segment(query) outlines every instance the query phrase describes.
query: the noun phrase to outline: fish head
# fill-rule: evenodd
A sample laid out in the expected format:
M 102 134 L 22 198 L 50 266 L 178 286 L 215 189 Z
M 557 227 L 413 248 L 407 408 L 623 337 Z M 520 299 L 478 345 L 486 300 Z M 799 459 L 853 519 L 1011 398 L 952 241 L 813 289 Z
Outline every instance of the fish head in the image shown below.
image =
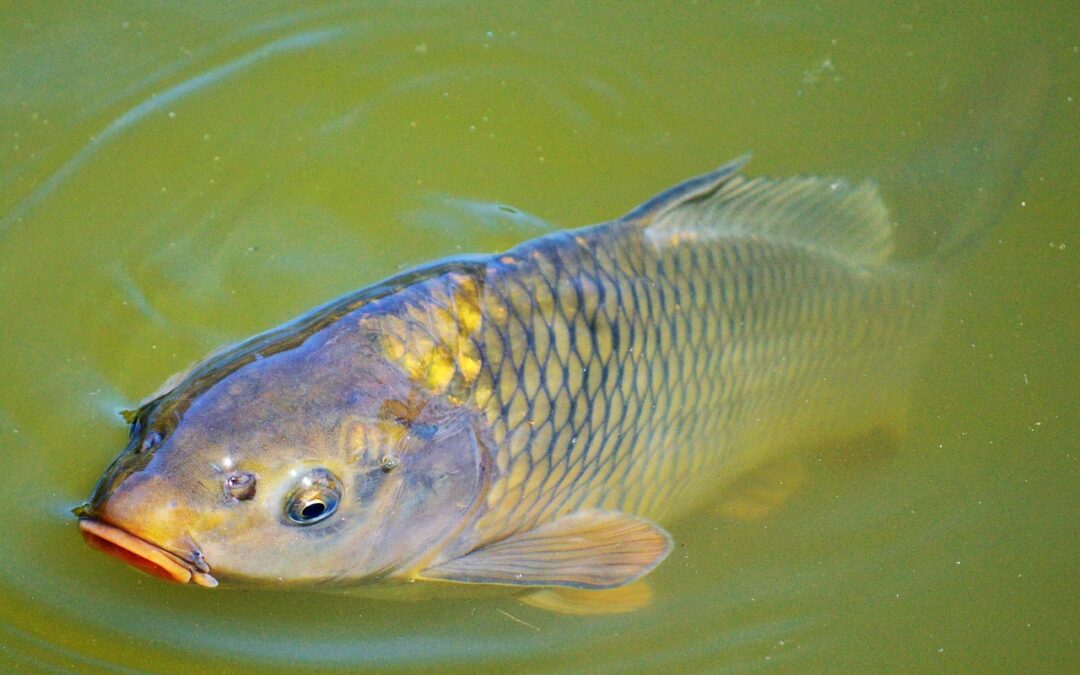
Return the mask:
M 329 584 L 345 585 L 412 576 L 467 524 L 487 486 L 488 452 L 476 412 L 443 396 L 424 391 L 374 349 L 357 349 L 352 339 L 331 346 L 316 344 L 213 368 L 198 369 L 175 389 L 143 407 L 133 416 L 130 443 L 102 476 L 89 502 L 77 510 L 83 535 L 91 544 L 162 578 L 211 586 L 219 580 L 244 585 Z

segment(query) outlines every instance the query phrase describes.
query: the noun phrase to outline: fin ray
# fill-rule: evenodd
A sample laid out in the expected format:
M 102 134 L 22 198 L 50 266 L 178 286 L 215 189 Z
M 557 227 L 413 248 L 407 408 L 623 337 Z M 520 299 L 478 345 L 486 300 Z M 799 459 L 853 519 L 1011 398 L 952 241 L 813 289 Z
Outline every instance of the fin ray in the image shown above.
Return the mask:
M 634 221 L 644 225 L 650 224 L 673 208 L 694 198 L 713 193 L 738 173 L 751 157 L 748 153 L 708 173 L 684 181 L 653 197 L 623 216 L 623 221 Z
M 618 512 L 604 511 L 584 511 L 559 518 L 555 521 L 479 548 L 465 555 L 424 570 L 420 577 L 465 583 L 482 583 L 529 586 L 561 586 L 586 589 L 612 588 L 632 582 L 649 572 L 669 554 L 672 545 L 670 536 L 660 527 L 646 520 Z
M 885 263 L 893 253 L 892 221 L 875 183 L 870 181 L 854 184 L 844 178 L 809 176 L 773 179 L 763 177 L 748 179 L 737 173 L 747 159 L 740 158 L 711 173 L 685 182 L 668 190 L 634 210 L 623 219 L 643 225 L 646 236 L 658 245 L 684 240 L 688 237 L 751 236 L 793 242 L 835 254 L 851 262 L 871 266 Z

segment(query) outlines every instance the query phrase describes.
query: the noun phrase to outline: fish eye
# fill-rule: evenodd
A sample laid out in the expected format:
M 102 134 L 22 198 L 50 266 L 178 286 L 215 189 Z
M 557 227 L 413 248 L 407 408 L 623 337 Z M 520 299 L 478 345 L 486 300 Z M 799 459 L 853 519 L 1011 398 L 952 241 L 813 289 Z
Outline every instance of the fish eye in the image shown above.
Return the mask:
M 288 522 L 299 525 L 310 525 L 325 519 L 335 512 L 341 497 L 342 489 L 340 481 L 326 469 L 319 468 L 311 471 L 304 476 L 286 500 L 285 513 Z
M 224 490 L 227 496 L 240 501 L 249 500 L 255 496 L 256 490 L 256 479 L 255 475 L 249 472 L 238 472 L 231 473 L 224 481 Z

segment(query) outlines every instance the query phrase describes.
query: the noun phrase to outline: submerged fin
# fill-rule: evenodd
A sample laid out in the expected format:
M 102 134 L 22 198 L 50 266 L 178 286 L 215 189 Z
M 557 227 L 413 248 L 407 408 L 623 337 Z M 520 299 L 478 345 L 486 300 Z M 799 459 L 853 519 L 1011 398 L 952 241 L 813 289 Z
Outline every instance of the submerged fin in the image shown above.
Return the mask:
M 519 533 L 423 571 L 419 577 L 465 583 L 481 583 L 532 586 L 562 586 L 585 589 L 605 589 L 627 584 L 647 574 L 669 554 L 672 545 L 670 536 L 660 527 L 646 520 L 618 512 L 604 511 L 586 511 L 565 516 L 535 529 Z
M 974 252 L 1008 213 L 1022 203 L 1018 191 L 1024 186 L 1023 173 L 1046 132 L 1047 122 L 1053 109 L 1053 95 L 1062 82 L 1051 57 L 1052 51 L 1045 46 L 1020 42 L 1006 50 L 998 61 L 982 64 L 982 81 L 958 90 L 945 109 L 957 111 L 936 125 L 907 153 L 877 172 L 894 198 L 890 198 L 908 231 L 923 234 L 906 247 L 905 254 L 940 266 Z
M 856 470 L 869 467 L 896 454 L 904 428 L 904 409 L 900 408 L 894 418 L 884 419 L 874 426 L 846 437 L 841 437 L 819 446 L 792 448 L 780 456 L 754 467 L 736 479 L 725 491 L 718 508 L 718 514 L 730 520 L 749 522 L 756 522 L 768 516 L 781 507 L 808 481 L 811 473 L 825 469 L 831 472 L 843 469 Z M 814 468 L 809 465 L 810 457 L 815 462 Z
M 863 433 L 852 436 L 832 446 L 826 447 L 816 454 L 819 462 L 831 470 L 857 470 L 875 466 L 895 456 L 901 446 L 901 440 L 905 434 L 906 424 L 897 421 L 880 424 Z
M 627 216 L 645 226 L 645 234 L 659 245 L 692 237 L 749 236 L 801 244 L 838 255 L 851 262 L 871 266 L 887 262 L 893 251 L 892 223 L 875 183 L 865 182 L 855 185 L 842 178 L 803 176 L 780 179 L 759 178 L 747 179 L 734 173 L 744 160 L 738 160 L 710 174 L 690 180 L 663 193 Z
M 794 457 L 787 457 L 768 462 L 753 469 L 736 480 L 720 506 L 720 513 L 726 518 L 739 521 L 756 522 L 767 516 L 785 503 L 806 480 L 807 476 L 806 466 L 801 460 Z
M 560 587 L 547 588 L 532 592 L 520 598 L 521 602 L 544 610 L 571 615 L 597 615 L 627 613 L 641 609 L 651 604 L 653 593 L 647 581 L 643 579 L 619 587 L 606 589 L 584 589 Z

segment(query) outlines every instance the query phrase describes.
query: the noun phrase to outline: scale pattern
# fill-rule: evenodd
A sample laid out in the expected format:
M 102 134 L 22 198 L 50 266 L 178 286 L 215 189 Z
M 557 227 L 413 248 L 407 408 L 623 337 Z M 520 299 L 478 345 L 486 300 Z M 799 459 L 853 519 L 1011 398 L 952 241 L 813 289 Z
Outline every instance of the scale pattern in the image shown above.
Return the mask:
M 660 242 L 635 223 L 618 221 L 529 241 L 488 263 L 482 296 L 482 323 L 472 335 L 482 365 L 472 388 L 472 403 L 485 410 L 496 445 L 496 474 L 478 530 L 492 541 L 583 508 L 615 509 L 654 519 L 691 506 L 718 485 L 781 450 L 853 436 L 882 424 L 900 407 L 904 383 L 929 335 L 926 324 L 933 314 L 933 286 L 900 268 L 865 269 L 824 251 L 765 238 L 698 236 L 679 230 Z

